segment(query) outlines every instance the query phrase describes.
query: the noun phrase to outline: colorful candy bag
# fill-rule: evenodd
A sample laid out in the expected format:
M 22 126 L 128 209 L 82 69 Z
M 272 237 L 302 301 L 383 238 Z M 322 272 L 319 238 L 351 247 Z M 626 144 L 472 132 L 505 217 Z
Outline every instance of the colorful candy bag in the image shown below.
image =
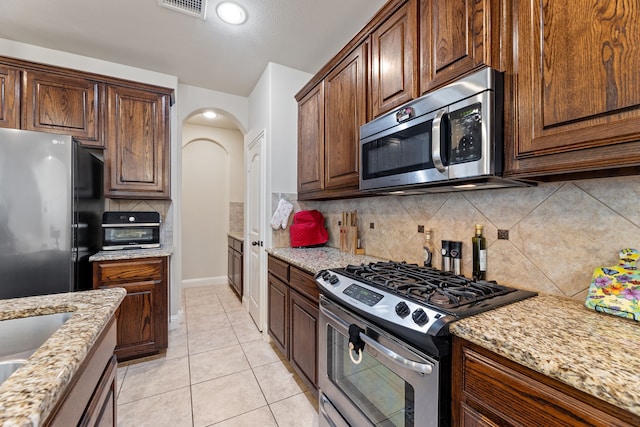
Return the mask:
M 588 308 L 615 315 L 640 321 L 640 272 L 636 264 L 640 254 L 636 249 L 621 249 L 619 265 L 608 267 L 600 267 L 595 269 L 585 304 Z

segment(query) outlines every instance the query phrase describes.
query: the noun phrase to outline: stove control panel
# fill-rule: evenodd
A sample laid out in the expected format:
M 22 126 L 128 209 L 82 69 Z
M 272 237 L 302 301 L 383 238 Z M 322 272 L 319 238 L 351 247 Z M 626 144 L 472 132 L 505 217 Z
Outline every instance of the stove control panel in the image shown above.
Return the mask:
M 376 288 L 375 286 L 352 279 L 337 273 L 325 270 L 316 276 L 316 281 L 323 293 L 332 295 L 348 307 L 355 307 L 370 315 L 425 334 L 431 325 L 437 321 L 444 314 L 431 308 L 404 298 L 400 295 Z

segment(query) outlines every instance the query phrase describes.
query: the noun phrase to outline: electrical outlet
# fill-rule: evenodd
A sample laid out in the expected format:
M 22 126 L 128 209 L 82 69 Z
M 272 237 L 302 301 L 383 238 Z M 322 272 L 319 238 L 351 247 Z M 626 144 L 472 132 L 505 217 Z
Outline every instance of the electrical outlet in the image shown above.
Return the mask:
M 372 221 L 369 226 L 371 228 L 369 229 L 374 229 L 375 227 L 374 223 Z
M 497 232 L 497 238 L 501 240 L 509 240 L 509 230 L 498 229 Z
M 422 225 L 418 225 L 418 233 L 424 233 L 424 226 Z

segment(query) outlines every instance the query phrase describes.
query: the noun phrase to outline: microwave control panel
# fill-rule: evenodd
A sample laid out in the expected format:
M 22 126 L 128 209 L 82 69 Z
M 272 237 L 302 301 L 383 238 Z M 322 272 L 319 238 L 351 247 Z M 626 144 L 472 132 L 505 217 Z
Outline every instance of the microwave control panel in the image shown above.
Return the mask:
M 465 108 L 448 113 L 449 117 L 451 137 L 450 164 L 456 164 L 479 160 L 482 156 L 482 112 L 480 103 L 475 103 Z

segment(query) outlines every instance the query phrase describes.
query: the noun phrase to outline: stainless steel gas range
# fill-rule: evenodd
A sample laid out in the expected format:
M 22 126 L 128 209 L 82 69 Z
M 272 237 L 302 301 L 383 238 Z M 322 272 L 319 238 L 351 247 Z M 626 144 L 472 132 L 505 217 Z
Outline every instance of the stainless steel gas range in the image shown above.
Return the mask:
M 351 265 L 341 269 L 322 270 L 315 277 L 321 291 L 319 345 L 320 426 L 402 426 L 441 427 L 450 425 L 450 341 L 449 325 L 458 319 L 482 312 L 536 295 L 532 292 L 520 290 L 485 281 L 478 281 L 438 270 L 413 264 L 391 262 L 381 262 L 365 265 Z

